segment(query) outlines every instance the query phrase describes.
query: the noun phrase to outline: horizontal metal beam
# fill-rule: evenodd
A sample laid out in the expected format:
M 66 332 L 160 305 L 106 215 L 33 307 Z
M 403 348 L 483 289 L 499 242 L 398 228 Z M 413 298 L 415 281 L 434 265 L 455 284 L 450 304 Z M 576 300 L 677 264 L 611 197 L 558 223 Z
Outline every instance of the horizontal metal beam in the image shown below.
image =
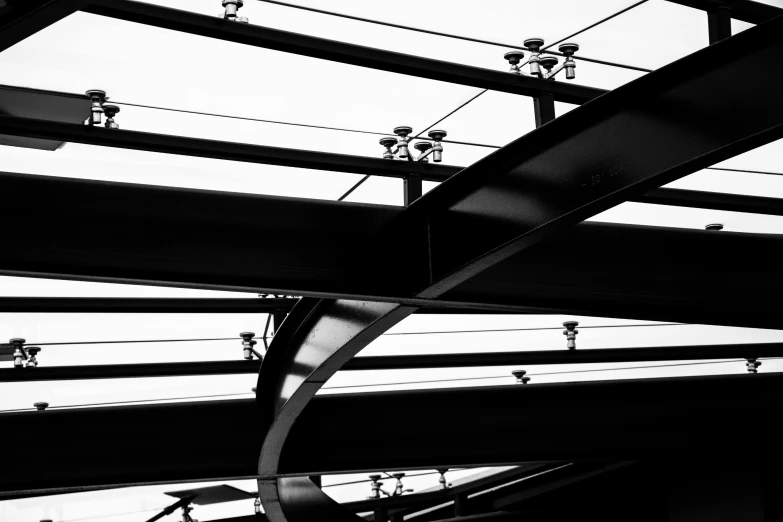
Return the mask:
M 783 401 L 775 386 L 783 384 L 783 374 L 745 374 L 741 375 L 517 385 L 317 396 L 298 418 L 284 446 L 279 469 L 282 474 L 309 475 L 336 472 L 362 472 L 387 469 L 428 469 L 499 465 L 528 462 L 562 461 L 567 462 L 610 460 L 616 461 L 654 459 L 678 461 L 683 458 L 695 459 L 724 453 L 726 447 L 742 447 L 744 443 L 775 447 L 775 420 L 766 414 Z M 395 437 L 395 444 L 380 444 L 366 432 L 379 419 L 403 436 Z M 736 416 L 753 422 L 753 431 L 743 422 L 729 423 L 725 420 Z
M 575 104 L 582 104 L 606 92 L 602 89 L 511 74 L 504 71 L 498 71 L 389 51 L 264 27 L 252 24 L 238 24 L 216 17 L 128 0 L 95 0 L 82 10 L 90 13 L 166 29 L 258 47 L 429 79 L 533 97 L 541 92 L 553 94 L 555 100 Z
M 401 370 L 413 369 L 502 366 L 615 363 L 629 362 L 763 358 L 772 357 L 783 357 L 783 343 L 750 343 L 740 344 L 572 350 L 552 350 L 521 352 L 481 352 L 477 353 L 355 357 L 341 367 L 342 371 Z M 144 364 L 101 365 L 51 367 L 41 366 L 34 369 L 0 369 L 0 382 L 12 382 L 144 378 L 171 376 L 187 376 L 253 374 L 259 371 L 260 361 L 233 360 L 228 361 L 154 363 Z
M 340 369 L 342 370 L 395 370 L 425 368 L 445 368 L 489 366 L 583 364 L 655 361 L 704 360 L 741 358 L 783 357 L 783 343 L 750 343 L 746 344 L 734 344 L 600 349 L 572 350 L 551 350 L 516 352 L 494 352 L 458 353 L 423 355 L 355 357 Z
M 459 467 L 474 462 L 485 464 L 654 457 L 666 460 L 725 452 L 725 448 L 776 443 L 775 417 L 767 414 L 783 406 L 781 374 L 751 375 L 560 384 L 541 384 L 317 396 L 298 420 L 284 451 L 281 471 L 347 472 L 386 469 L 431 469 L 435 467 Z M 0 496 L 85 489 L 98 487 L 254 477 L 260 444 L 255 400 L 240 400 L 23 412 L 1 415 L 0 446 L 10 447 L 20 439 L 37 451 L 6 453 L 0 481 Z M 406 435 L 387 445 L 378 445 L 365 430 L 380 418 Z M 726 423 L 726 418 L 752 419 L 753 431 L 744 422 Z M 315 438 L 327 445 L 312 444 Z
M 309 151 L 294 149 L 237 143 L 117 129 L 110 129 L 50 121 L 0 115 L 0 133 L 28 137 L 171 154 L 302 168 L 402 178 L 413 173 L 428 181 L 443 181 L 453 174 L 454 169 L 431 163 L 392 161 L 375 158 Z
M 783 199 L 779 198 L 765 197 L 690 190 L 659 188 L 648 192 L 643 195 L 629 200 L 642 203 L 726 211 L 783 216 Z M 742 183 L 740 175 L 736 178 L 738 184 Z
M 14 368 L 0 369 L 0 382 L 22 382 L 109 379 L 132 378 L 176 377 L 216 375 L 257 374 L 262 362 L 258 360 L 233 360 L 231 361 L 185 362 L 105 365 L 71 366 L 52 367 L 40 366 L 36 368 Z
M 735 19 L 755 24 L 759 24 L 783 14 L 783 9 L 771 5 L 758 2 L 751 0 L 668 0 L 670 2 L 705 11 L 711 11 L 718 7 L 728 7 L 731 12 L 731 17 Z
M 366 247 L 405 210 L 395 207 L 185 189 L 29 175 L 0 173 L 0 188 L 7 199 L 0 209 L 0 218 L 16 224 L 5 232 L 0 258 L 0 272 L 9 275 L 141 284 L 321 297 L 338 297 L 406 302 L 427 308 L 423 312 L 439 313 L 494 310 L 509 313 L 554 313 L 775 328 L 779 325 L 774 298 L 783 291 L 773 252 L 783 248 L 782 236 L 591 223 L 580 224 L 566 234 L 512 258 L 436 300 L 403 299 L 378 278 L 363 278 L 363 271 L 384 261 Z M 412 266 L 398 263 L 390 275 L 403 279 L 415 277 Z M 416 248 L 405 238 L 396 245 L 399 250 Z M 264 236 L 263 243 L 247 239 Z M 37 212 L 28 212 L 34 201 Z
M 459 173 L 464 167 L 417 162 L 397 162 L 377 158 L 266 146 L 238 144 L 234 143 L 124 130 L 115 130 L 34 119 L 19 118 L 0 115 L 0 132 L 12 135 L 156 152 L 302 168 L 400 178 L 415 174 L 425 180 L 442 182 Z M 632 198 L 631 201 L 655 204 L 778 215 L 783 215 L 783 204 L 779 198 L 772 198 L 672 189 L 654 189 L 645 195 Z
M 286 298 L 91 298 L 69 297 L 0 297 L 0 313 L 174 313 L 206 313 L 211 314 L 234 313 L 267 313 L 279 310 L 290 310 L 298 299 Z
M 71 14 L 85 4 L 85 0 L 27 0 L 23 1 L 4 2 L 4 6 L 0 7 L 0 52 L 14 45 L 35 33 Z

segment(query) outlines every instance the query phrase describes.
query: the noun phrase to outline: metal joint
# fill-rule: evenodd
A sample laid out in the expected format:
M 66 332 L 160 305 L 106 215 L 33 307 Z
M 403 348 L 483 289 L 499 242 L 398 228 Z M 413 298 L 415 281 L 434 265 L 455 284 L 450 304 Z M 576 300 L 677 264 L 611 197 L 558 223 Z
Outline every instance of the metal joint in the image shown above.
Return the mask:
M 222 5 L 225 9 L 225 10 L 222 16 L 224 19 L 235 22 L 244 23 L 249 23 L 249 19 L 246 17 L 242 17 L 238 16 L 238 11 L 244 4 L 244 0 L 223 0 Z
M 27 353 L 29 356 L 26 365 L 27 368 L 34 368 L 38 366 L 38 362 L 36 356 L 42 349 L 39 347 L 27 347 Z
M 510 373 L 516 378 L 516 383 L 519 384 L 527 384 L 531 379 L 532 378 L 526 376 L 527 372 L 524 370 L 514 370 Z
M 102 116 L 104 112 L 103 104 L 109 99 L 104 90 L 92 89 L 87 91 L 86 92 L 86 96 L 91 100 L 91 110 L 90 117 L 85 122 L 86 125 L 95 126 L 102 124 Z
M 26 340 L 22 338 L 12 338 L 9 342 L 14 349 L 13 358 L 14 364 L 14 368 L 23 368 L 23 361 L 27 360 L 27 352 L 25 351 L 24 344 Z
M 758 369 L 761 365 L 762 363 L 755 358 L 747 358 L 747 371 L 754 374 L 758 373 Z
M 253 348 L 253 346 L 258 343 L 252 339 L 256 334 L 253 332 L 243 332 L 239 334 L 242 339 L 243 351 L 243 355 L 245 360 L 252 360 L 255 351 Z
M 575 321 L 567 321 L 562 324 L 566 329 L 562 332 L 567 338 L 567 347 L 570 351 L 576 349 L 576 345 L 575 342 L 576 336 L 579 332 L 575 329 L 579 323 Z

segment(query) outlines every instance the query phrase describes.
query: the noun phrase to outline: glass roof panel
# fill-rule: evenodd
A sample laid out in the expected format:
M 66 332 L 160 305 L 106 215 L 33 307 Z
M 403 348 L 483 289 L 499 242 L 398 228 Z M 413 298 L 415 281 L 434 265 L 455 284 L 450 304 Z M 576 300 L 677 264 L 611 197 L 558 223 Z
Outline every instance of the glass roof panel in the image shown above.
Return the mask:
M 707 17 L 705 12 L 663 0 L 650 0 L 629 11 L 581 34 L 574 40 L 581 45 L 580 51 L 587 56 L 646 68 L 655 69 L 701 49 L 709 44 Z
M 724 224 L 724 231 L 735 232 L 776 234 L 783 234 L 783 216 L 776 216 L 681 207 L 626 202 L 591 218 L 587 221 L 622 223 L 628 224 L 684 228 L 703 229 L 706 225 L 716 223 Z

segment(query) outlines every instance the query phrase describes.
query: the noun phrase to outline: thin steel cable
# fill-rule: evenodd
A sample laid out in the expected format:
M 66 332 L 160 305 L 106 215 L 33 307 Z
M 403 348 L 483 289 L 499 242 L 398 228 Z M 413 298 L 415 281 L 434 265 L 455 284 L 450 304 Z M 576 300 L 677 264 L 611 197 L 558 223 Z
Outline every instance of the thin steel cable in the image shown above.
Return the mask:
M 490 332 L 506 332 L 529 331 L 556 330 L 562 330 L 564 327 L 535 327 L 531 328 L 492 329 L 440 331 L 410 332 L 396 332 L 382 334 L 390 336 L 411 335 L 446 334 L 483 333 Z M 693 324 L 679 323 L 658 323 L 654 324 L 641 324 L 619 325 L 607 325 L 579 326 L 580 329 L 611 328 L 646 327 L 673 326 L 694 326 Z
M 525 47 L 519 45 L 492 41 L 440 32 L 426 29 L 407 26 L 335 12 L 290 3 L 274 0 L 259 0 L 259 1 L 291 8 L 368 23 L 444 37 L 506 48 L 515 48 Z M 622 68 L 647 72 L 651 72 L 651 70 L 630 65 L 600 60 L 582 56 L 578 56 L 582 60 Z M 575 35 L 580 33 L 616 16 L 646 1 L 642 0 L 641 2 L 609 17 L 585 29 L 578 31 Z M 561 56 L 563 55 L 552 51 L 552 54 L 557 54 Z
M 242 339 L 239 337 L 231 337 L 227 338 L 172 339 L 136 340 L 92 341 L 84 341 L 39 343 L 29 342 L 24 344 L 24 346 L 58 346 L 81 345 L 122 344 L 153 343 L 182 342 L 194 342 L 237 341 Z M 445 331 L 408 332 L 386 333 L 381 335 L 412 335 L 435 334 L 470 333 L 517 331 L 554 330 L 559 330 L 563 327 L 537 327 L 535 328 L 501 329 L 488 329 Z M 581 329 L 596 328 L 652 327 L 659 326 L 693 326 L 685 323 L 656 323 L 655 324 L 605 325 L 581 326 Z M 266 338 L 273 338 L 274 334 L 266 336 Z M 263 337 L 256 336 L 254 339 L 262 339 Z
M 750 173 L 768 175 L 783 176 L 783 173 L 764 171 L 749 170 L 739 169 L 721 168 L 715 167 L 709 167 L 705 170 L 714 170 L 734 172 L 743 173 Z
M 734 363 L 745 361 L 745 359 L 735 359 L 731 360 L 711 361 L 683 363 L 673 363 L 658 365 L 653 365 L 626 367 L 595 369 L 575 370 L 558 372 L 530 373 L 531 377 L 540 376 L 562 375 L 610 371 L 636 370 L 640 369 L 663 368 L 687 366 Z M 481 380 L 494 379 L 510 379 L 514 377 L 509 374 L 508 375 L 498 376 L 472 377 L 401 382 L 366 384 L 329 387 L 321 388 L 325 390 L 361 388 L 383 386 L 390 386 L 420 384 L 424 384 Z M 765 360 L 780 359 L 780 357 L 772 357 L 768 358 L 760 358 L 757 360 Z
M 371 482 L 371 479 L 364 479 L 360 480 L 331 484 L 322 486 L 322 488 L 358 484 L 364 483 Z M 432 472 L 428 472 L 416 474 L 406 474 L 405 478 L 425 476 L 441 474 L 437 471 Z M 451 472 L 462 471 L 471 468 L 451 468 L 447 471 Z
M 484 89 L 472 97 L 444 116 L 415 135 L 412 139 L 418 139 L 420 135 L 429 130 L 449 117 L 488 91 L 488 89 Z M 370 175 L 366 175 L 361 179 L 340 197 L 337 201 L 342 201 L 357 189 L 370 178 Z M 488 146 L 494 148 L 498 148 L 500 147 Z M 265 1 L 267 0 L 260 0 Z
M 378 136 L 385 136 L 391 134 L 389 133 L 343 128 L 281 121 L 222 114 L 182 109 L 116 101 L 112 100 L 113 104 L 165 111 L 204 116 L 248 121 L 292 126 L 316 129 L 321 130 L 327 130 L 362 134 Z M 444 140 L 442 142 L 462 145 L 489 148 L 500 148 L 495 145 L 471 142 L 467 142 L 451 140 Z M 419 138 L 428 141 L 435 141 L 429 138 Z
M 232 397 L 247 395 L 254 395 L 254 392 L 237 392 L 239 393 L 204 395 L 196 396 L 149 399 L 95 403 L 78 404 L 72 405 L 48 406 L 45 411 L 57 409 L 70 409 L 88 407 L 121 405 L 156 402 L 159 403 L 166 401 L 175 401 L 197 399 Z M 5 410 L 1 410 L 0 413 L 32 411 L 37 411 L 34 407 L 32 408 L 26 408 Z
M 72 342 L 35 343 L 25 343 L 24 346 L 46 346 L 69 345 L 88 345 L 111 344 L 125 344 L 148 343 L 188 342 L 219 341 L 226 341 L 230 340 L 235 341 L 241 340 L 241 337 L 231 337 L 229 338 L 213 338 L 191 339 L 176 339 L 154 340 L 128 340 L 106 341 L 94 341 Z
M 542 48 L 542 50 L 545 50 L 567 40 L 568 40 L 599 25 L 608 21 L 640 5 L 646 2 L 648 0 L 642 0 L 617 12 L 593 24 L 557 41 Z

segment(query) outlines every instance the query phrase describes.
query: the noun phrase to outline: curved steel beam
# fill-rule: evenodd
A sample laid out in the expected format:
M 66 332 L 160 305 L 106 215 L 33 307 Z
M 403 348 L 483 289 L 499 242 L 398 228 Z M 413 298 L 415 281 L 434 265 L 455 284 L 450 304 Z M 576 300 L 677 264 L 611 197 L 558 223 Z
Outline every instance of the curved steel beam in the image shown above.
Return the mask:
M 783 136 L 783 106 L 757 107 L 759 99 L 775 99 L 783 73 L 769 66 L 783 50 L 783 17 L 766 23 L 705 49 L 599 98 L 542 127 L 476 163 L 418 200 L 393 223 L 384 239 L 397 246 L 404 237 L 428 255 L 411 257 L 405 252 L 390 252 L 383 238 L 377 248 L 389 254 L 386 267 L 373 267 L 372 273 L 391 273 L 395 266 L 415 266 L 418 278 L 403 281 L 392 278 L 386 283 L 401 294 L 426 299 L 436 298 L 490 267 L 552 235 L 636 195 L 727 158 Z M 268 426 L 259 461 L 259 475 L 278 475 L 285 441 L 308 402 L 332 374 L 381 333 L 415 310 L 401 305 L 339 300 L 301 301 L 283 325 L 286 335 L 275 339 L 260 375 L 257 399 Z M 306 478 L 259 479 L 259 493 L 269 519 L 276 522 L 316 519 L 358 520 L 340 508 Z M 757 72 L 744 83 L 735 82 L 748 67 Z M 437 464 L 425 454 L 421 465 Z M 738 96 L 748 100 L 747 105 L 737 103 Z M 331 449 L 318 446 L 321 454 Z

